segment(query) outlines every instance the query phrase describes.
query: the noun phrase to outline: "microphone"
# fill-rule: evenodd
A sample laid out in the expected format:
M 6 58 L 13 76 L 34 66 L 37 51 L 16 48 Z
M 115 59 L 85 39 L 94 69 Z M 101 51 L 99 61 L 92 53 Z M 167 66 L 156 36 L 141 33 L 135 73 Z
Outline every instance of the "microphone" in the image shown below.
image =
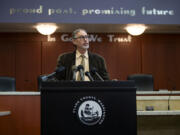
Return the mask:
M 77 70 L 77 66 L 73 65 L 72 67 L 73 77 L 74 82 L 76 79 L 76 73 L 78 69 Z
M 105 81 L 104 80 L 98 73 L 95 67 L 93 67 L 91 71 L 91 72 L 97 76 L 101 81 Z
M 177 86 L 173 86 L 172 90 L 170 90 L 170 93 L 168 99 L 168 110 L 170 110 L 170 99 L 172 95 L 174 89 L 175 91 L 176 87 Z
M 83 65 L 79 65 L 77 68 L 78 70 L 82 81 L 84 81 L 84 69 Z
M 171 110 L 170 105 L 170 100 L 172 99 L 170 99 L 173 94 L 173 90 L 176 90 L 176 86 L 174 80 L 173 80 L 169 78 L 168 79 L 168 80 L 171 84 L 172 85 L 172 89 L 170 91 L 168 99 L 168 110 Z
M 170 98 L 172 94 L 172 90 L 171 89 L 168 99 L 168 112 L 170 109 Z
M 90 73 L 88 71 L 84 73 L 86 74 L 84 75 L 88 76 L 88 77 L 90 81 L 94 81 L 94 80 Z
M 58 67 L 53 73 L 52 73 L 46 76 L 47 79 L 46 80 L 49 78 L 50 78 L 55 75 L 65 70 L 65 67 L 63 66 Z

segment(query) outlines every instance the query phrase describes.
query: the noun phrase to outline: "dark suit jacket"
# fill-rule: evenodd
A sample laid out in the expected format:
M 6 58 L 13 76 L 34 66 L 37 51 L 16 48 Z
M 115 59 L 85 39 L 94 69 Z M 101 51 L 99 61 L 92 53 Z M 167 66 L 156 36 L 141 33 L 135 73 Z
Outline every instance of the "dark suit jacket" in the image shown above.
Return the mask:
M 56 77 L 59 80 L 72 80 L 73 77 L 72 66 L 75 65 L 75 55 L 76 57 L 75 53 L 76 53 L 75 51 L 71 53 L 66 53 L 59 56 L 57 64 L 57 65 L 56 69 L 57 68 L 61 66 L 64 66 L 65 68 L 65 72 L 57 74 Z M 89 68 L 90 72 L 93 68 L 96 68 L 97 71 L 104 80 L 109 80 L 109 76 L 107 71 L 106 69 L 106 65 L 104 60 L 103 57 L 100 56 L 96 54 L 88 52 L 89 58 Z M 95 80 L 99 80 L 99 78 L 95 75 L 91 74 L 92 76 Z

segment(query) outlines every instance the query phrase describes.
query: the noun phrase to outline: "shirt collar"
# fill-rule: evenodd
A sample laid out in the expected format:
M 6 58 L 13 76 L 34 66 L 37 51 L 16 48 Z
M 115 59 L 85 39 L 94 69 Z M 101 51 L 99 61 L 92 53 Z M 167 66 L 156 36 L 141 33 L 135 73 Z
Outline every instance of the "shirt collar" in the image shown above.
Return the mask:
M 82 54 L 77 50 L 76 51 L 76 58 L 79 58 Z M 86 51 L 84 55 L 86 59 L 87 57 L 88 59 L 88 51 Z

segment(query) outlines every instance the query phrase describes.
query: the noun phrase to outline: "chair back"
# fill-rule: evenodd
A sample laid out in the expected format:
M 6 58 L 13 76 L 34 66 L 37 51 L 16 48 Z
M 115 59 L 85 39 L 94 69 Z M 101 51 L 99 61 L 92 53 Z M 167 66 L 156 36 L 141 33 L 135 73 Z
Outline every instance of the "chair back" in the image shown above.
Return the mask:
M 14 77 L 10 77 L 0 76 L 0 91 L 15 91 L 16 89 L 16 82 Z
M 154 80 L 152 75 L 150 74 L 131 74 L 133 75 L 129 75 L 127 78 L 127 80 L 134 80 L 135 82 L 135 86 L 137 87 L 137 91 L 153 91 L 154 89 Z

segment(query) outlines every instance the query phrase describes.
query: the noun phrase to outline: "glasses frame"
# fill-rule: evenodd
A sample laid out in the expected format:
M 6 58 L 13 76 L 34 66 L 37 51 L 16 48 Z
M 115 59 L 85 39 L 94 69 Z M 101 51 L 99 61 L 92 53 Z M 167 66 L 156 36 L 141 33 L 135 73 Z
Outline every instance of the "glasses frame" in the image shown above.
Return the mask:
M 73 39 L 78 39 L 83 40 L 88 39 L 89 41 L 89 35 L 85 35 L 85 36 L 74 37 Z

